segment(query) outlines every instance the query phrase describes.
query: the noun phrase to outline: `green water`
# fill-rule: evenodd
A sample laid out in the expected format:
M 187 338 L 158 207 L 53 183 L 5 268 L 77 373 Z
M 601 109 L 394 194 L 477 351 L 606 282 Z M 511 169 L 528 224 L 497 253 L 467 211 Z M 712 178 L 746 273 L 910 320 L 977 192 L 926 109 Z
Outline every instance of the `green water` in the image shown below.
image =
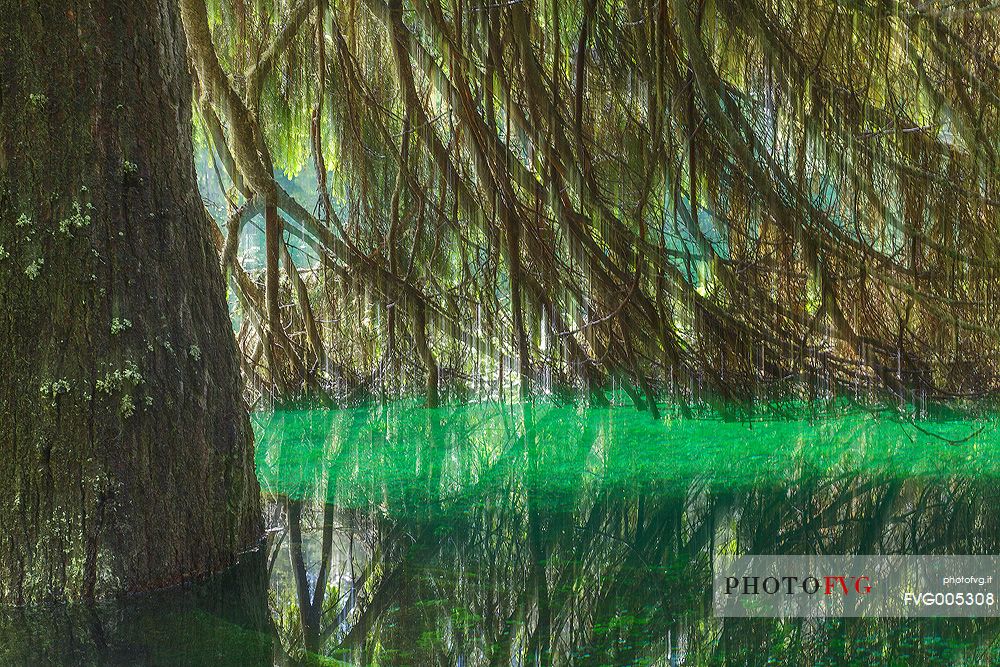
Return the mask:
M 1000 623 L 995 619 L 876 619 L 812 621 L 714 618 L 708 577 L 713 553 L 1000 553 L 1000 420 L 905 422 L 890 413 L 852 413 L 745 423 L 705 419 L 655 421 L 635 410 L 482 404 L 427 410 L 405 401 L 387 407 L 277 412 L 256 417 L 258 470 L 269 529 L 266 547 L 235 570 L 207 584 L 131 602 L 90 608 L 5 612 L 0 622 L 0 664 L 213 664 L 488 665 L 1000 665 Z

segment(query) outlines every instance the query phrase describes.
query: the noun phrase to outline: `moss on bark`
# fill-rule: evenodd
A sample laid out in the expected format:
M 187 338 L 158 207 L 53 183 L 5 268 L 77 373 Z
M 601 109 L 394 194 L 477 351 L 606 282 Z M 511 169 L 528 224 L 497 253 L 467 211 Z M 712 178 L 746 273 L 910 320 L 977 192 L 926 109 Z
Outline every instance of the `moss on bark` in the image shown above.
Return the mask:
M 191 93 L 182 26 L 174 3 L 166 0 L 52 2 L 0 0 L 0 247 L 0 516 L 0 603 L 89 598 L 157 588 L 223 568 L 260 538 L 259 492 L 253 469 L 252 434 L 241 398 L 239 369 L 208 219 L 196 188 L 190 133 Z

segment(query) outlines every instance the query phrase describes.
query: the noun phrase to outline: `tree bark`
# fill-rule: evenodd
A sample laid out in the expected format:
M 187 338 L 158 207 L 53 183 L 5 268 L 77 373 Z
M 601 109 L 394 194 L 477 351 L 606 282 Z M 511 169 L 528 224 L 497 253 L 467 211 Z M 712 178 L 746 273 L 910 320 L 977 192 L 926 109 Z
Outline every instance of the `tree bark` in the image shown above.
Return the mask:
M 252 434 L 241 395 L 239 367 L 210 225 L 196 185 L 191 142 L 191 86 L 180 16 L 173 0 L 0 0 L 0 325 L 0 604 L 85 599 L 163 587 L 225 568 L 260 538 L 259 488 L 254 474 Z

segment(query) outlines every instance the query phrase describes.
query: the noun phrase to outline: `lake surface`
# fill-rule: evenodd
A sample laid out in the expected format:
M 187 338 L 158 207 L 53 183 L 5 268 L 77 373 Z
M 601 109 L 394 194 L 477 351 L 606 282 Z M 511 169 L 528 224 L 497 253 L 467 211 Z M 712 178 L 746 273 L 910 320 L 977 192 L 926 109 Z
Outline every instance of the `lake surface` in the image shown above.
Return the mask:
M 750 422 L 667 419 L 657 422 L 629 408 L 589 409 L 571 406 L 479 404 L 430 410 L 404 402 L 349 410 L 289 410 L 256 415 L 257 463 L 269 532 L 265 548 L 213 582 L 117 604 L 0 613 L 0 664 L 391 665 L 472 667 L 478 665 L 999 665 L 1000 619 L 845 619 L 809 620 L 720 619 L 712 615 L 710 582 L 713 553 L 829 553 L 1000 554 L 1000 423 L 995 419 L 905 421 L 892 411 L 793 415 Z

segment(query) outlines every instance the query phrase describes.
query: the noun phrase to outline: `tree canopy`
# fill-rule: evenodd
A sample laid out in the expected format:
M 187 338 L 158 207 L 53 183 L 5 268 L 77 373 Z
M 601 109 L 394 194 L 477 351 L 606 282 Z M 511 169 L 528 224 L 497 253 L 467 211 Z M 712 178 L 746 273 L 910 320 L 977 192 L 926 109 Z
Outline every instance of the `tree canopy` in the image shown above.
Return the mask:
M 440 390 L 468 392 L 588 389 L 597 401 L 608 387 L 622 383 L 638 405 L 656 411 L 657 397 L 669 396 L 682 406 L 708 398 L 891 396 L 902 404 L 983 396 L 997 389 L 998 146 L 997 14 L 987 3 L 687 0 L 412 0 L 180 0 L 196 85 L 196 120 L 227 192 L 228 220 L 217 243 L 241 310 L 245 369 L 256 393 L 403 391 L 420 385 L 434 405 Z M 262 219 L 267 240 L 264 275 L 244 270 L 238 250 L 241 231 Z M 294 197 L 273 178 L 276 170 L 315 179 L 315 198 Z

